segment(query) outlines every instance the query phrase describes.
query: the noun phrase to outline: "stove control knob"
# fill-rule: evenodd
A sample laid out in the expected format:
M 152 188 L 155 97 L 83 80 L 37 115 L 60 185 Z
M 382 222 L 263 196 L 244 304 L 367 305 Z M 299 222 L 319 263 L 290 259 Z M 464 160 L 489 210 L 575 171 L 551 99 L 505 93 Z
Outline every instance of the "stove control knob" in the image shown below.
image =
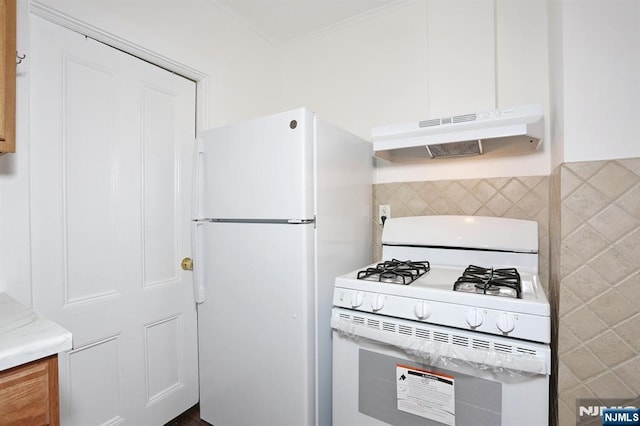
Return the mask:
M 475 328 L 476 328 L 481 325 L 484 319 L 483 313 L 479 310 L 475 308 L 471 308 L 467 313 L 466 317 L 466 321 L 470 327 Z
M 420 302 L 414 306 L 414 313 L 417 318 L 421 320 L 424 320 L 430 317 L 432 310 L 431 305 L 427 302 L 421 301 L 423 302 Z
M 373 311 L 380 311 L 384 306 L 385 300 L 384 296 L 378 294 L 373 297 L 371 303 L 371 307 Z
M 351 299 L 351 307 L 354 308 L 361 306 L 364 300 L 364 294 L 360 292 L 356 292 L 352 294 Z
M 514 330 L 515 326 L 515 319 L 514 315 L 507 313 L 503 313 L 498 316 L 496 325 L 499 330 L 504 333 L 508 333 Z

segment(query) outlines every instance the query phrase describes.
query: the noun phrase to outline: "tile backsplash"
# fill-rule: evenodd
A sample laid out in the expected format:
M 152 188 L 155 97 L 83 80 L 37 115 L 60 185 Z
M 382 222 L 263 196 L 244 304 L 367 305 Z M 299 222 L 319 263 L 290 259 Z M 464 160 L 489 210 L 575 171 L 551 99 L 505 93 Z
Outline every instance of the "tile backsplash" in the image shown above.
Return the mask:
M 549 203 L 548 176 L 529 176 L 523 177 L 476 179 L 412 182 L 377 184 L 373 187 L 373 245 L 374 260 L 379 260 L 381 256 L 381 238 L 382 226 L 378 224 L 378 204 L 391 205 L 391 217 L 427 215 L 473 215 L 524 219 L 537 221 L 539 225 L 539 266 L 541 278 L 546 285 L 548 273 Z
M 557 349 L 558 361 L 558 409 L 560 425 L 574 425 L 576 421 L 576 398 L 634 398 L 640 395 L 640 159 L 567 163 L 559 167 L 559 197 L 552 197 L 560 203 L 559 239 L 554 234 L 552 252 L 558 252 L 552 259 L 552 284 L 557 284 L 558 334 Z

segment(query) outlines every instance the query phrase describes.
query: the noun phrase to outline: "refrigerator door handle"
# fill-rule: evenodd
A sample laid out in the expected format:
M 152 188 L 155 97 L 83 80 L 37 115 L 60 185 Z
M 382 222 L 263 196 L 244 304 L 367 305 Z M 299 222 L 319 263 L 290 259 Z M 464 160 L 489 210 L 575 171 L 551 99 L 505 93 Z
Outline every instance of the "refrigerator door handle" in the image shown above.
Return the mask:
M 261 218 L 251 219 L 223 218 L 207 218 L 195 219 L 194 222 L 199 223 L 233 223 L 246 224 L 250 223 L 261 224 L 282 224 L 289 225 L 308 224 L 315 223 L 315 217 L 312 219 L 266 219 Z
M 192 201 L 192 218 L 196 218 L 200 217 L 200 192 L 203 187 L 202 183 L 203 179 L 201 172 L 203 168 L 204 142 L 202 138 L 195 138 L 194 163 L 192 180 L 193 184 Z
M 202 231 L 200 228 L 207 222 L 200 222 L 194 221 L 192 224 L 192 238 L 194 258 L 193 265 L 193 275 L 194 297 L 196 305 L 205 302 L 204 271 L 202 243 L 200 236 Z
M 286 221 L 289 224 L 304 224 L 315 223 L 315 219 L 290 219 Z

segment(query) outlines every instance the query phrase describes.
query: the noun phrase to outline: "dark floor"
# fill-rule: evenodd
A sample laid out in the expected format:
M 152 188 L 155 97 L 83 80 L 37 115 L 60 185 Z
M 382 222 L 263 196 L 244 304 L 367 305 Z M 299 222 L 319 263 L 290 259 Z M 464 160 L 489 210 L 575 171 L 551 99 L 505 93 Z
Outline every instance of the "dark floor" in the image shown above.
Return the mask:
M 200 419 L 199 405 L 197 404 L 188 410 L 183 413 L 166 424 L 165 426 L 197 426 L 210 425 L 209 423 L 204 421 Z

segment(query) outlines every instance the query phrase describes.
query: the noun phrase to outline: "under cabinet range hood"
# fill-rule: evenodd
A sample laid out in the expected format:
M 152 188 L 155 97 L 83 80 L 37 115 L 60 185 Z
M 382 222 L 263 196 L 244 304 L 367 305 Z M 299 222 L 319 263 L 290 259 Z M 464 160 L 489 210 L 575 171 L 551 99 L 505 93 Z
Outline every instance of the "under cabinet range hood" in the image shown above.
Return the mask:
M 488 156 L 513 155 L 536 151 L 541 144 L 544 133 L 543 110 L 541 105 L 525 105 L 516 107 L 484 111 L 468 114 L 438 118 L 402 124 L 376 127 L 372 129 L 372 141 L 375 156 L 389 161 L 406 161 L 410 160 L 446 158 L 479 155 Z

